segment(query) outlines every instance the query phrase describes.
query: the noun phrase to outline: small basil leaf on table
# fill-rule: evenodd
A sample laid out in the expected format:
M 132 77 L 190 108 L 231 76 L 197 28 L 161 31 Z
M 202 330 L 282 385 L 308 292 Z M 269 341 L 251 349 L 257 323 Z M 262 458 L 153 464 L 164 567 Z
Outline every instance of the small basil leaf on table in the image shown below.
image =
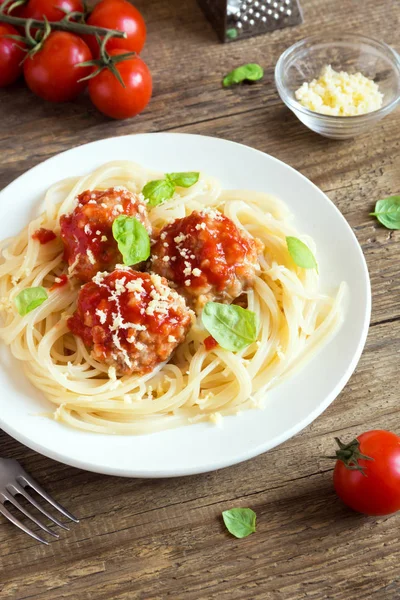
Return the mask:
M 187 188 L 191 187 L 193 185 L 198 181 L 200 173 L 198 172 L 181 172 L 177 173 L 169 173 L 166 175 L 166 179 L 172 182 L 176 186 Z
M 306 269 L 316 269 L 318 272 L 318 267 L 317 262 L 313 254 L 306 244 L 297 238 L 288 236 L 286 239 L 287 247 L 290 255 L 296 265 Z
M 375 216 L 382 225 L 389 229 L 396 230 L 400 230 L 400 196 L 392 196 L 387 198 L 377 201 L 374 212 L 369 214 L 372 216 Z
M 148 203 L 149 206 L 154 207 L 160 204 L 169 199 L 173 196 L 175 189 L 174 183 L 168 179 L 163 179 L 161 180 L 156 180 L 148 182 L 144 187 L 142 191 L 143 194 Z
M 257 340 L 257 321 L 256 314 L 249 310 L 233 304 L 229 305 L 215 302 L 208 302 L 205 306 L 202 313 L 202 321 L 204 326 L 222 348 L 235 352 L 240 351 L 252 343 Z
M 119 251 L 122 255 L 124 264 L 128 266 L 134 265 L 146 260 L 150 255 L 150 238 L 144 226 L 136 218 L 125 215 L 121 215 L 114 220 L 112 227 L 113 238 L 117 241 Z
M 229 39 L 236 39 L 238 35 L 238 33 L 237 29 L 233 28 L 229 28 L 231 29 L 226 30 L 226 37 Z
M 40 287 L 33 287 L 27 288 L 21 291 L 15 298 L 14 302 L 19 314 L 22 316 L 24 316 L 42 304 L 48 297 L 47 291 L 44 287 L 38 286 Z
M 245 81 L 257 81 L 263 78 L 264 73 L 263 69 L 259 64 L 250 63 L 239 67 L 233 70 L 224 77 L 223 82 L 223 87 L 228 87 L 232 85 L 241 83 Z
M 256 531 L 256 514 L 252 509 L 246 508 L 234 508 L 226 511 L 223 511 L 222 516 L 226 527 L 232 535 L 238 538 L 244 538 Z

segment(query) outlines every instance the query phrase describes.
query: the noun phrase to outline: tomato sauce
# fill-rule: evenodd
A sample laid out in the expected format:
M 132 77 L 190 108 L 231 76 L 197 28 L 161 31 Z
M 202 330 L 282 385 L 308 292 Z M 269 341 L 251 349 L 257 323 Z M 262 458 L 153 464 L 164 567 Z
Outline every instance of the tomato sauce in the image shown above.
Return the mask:
M 51 230 L 44 228 L 40 228 L 33 233 L 32 238 L 38 241 L 43 245 L 49 243 L 47 242 L 53 241 L 57 237 L 55 233 Z
M 66 274 L 62 274 L 56 279 L 59 279 L 59 281 L 55 281 L 55 283 L 51 286 L 50 291 L 52 291 L 61 287 L 62 287 L 68 283 L 68 277 Z
M 209 336 L 205 338 L 204 342 L 205 348 L 208 351 L 210 351 L 218 347 L 218 343 L 210 334 Z

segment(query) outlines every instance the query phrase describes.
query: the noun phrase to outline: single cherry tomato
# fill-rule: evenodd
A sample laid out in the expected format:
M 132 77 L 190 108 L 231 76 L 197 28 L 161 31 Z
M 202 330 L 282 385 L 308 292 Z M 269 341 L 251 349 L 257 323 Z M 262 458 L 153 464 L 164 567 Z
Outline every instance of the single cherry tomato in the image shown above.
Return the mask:
M 59 21 L 65 17 L 66 13 L 75 12 L 84 12 L 84 7 L 81 0 L 29 0 L 26 11 L 26 17 L 42 21 L 45 16 L 48 21 L 52 21 L 54 22 Z
M 110 117 L 117 119 L 123 119 L 135 116 L 144 110 L 150 100 L 152 92 L 152 78 L 149 69 L 145 63 L 141 58 L 134 56 L 116 64 L 115 67 L 120 74 L 125 86 L 124 88 L 116 77 L 108 68 L 104 68 L 99 74 L 89 80 L 88 88 L 90 97 L 93 103 L 101 112 Z M 126 54 L 126 50 L 119 49 L 115 49 L 108 52 L 110 57 Z
M 25 44 L 7 37 L 9 35 L 19 35 L 17 30 L 13 26 L 4 23 L 0 23 L 0 87 L 4 87 L 16 81 L 22 72 L 22 63 L 26 55 L 24 48 L 26 48 Z
M 356 511 L 370 515 L 387 515 L 400 510 L 400 437 L 391 432 L 380 430 L 373 430 L 360 435 L 357 439 L 346 445 L 337 440 L 340 448 L 335 452 L 338 459 L 335 467 L 333 477 L 335 489 L 339 497 L 350 507 Z
M 87 20 L 87 25 L 102 27 L 126 32 L 127 36 L 126 39 L 114 37 L 109 40 L 106 45 L 106 50 L 119 49 L 140 53 L 144 45 L 146 37 L 146 27 L 142 16 L 138 10 L 126 0 L 101 0 L 95 7 Z M 93 35 L 85 35 L 84 38 L 91 50 L 94 56 L 98 56 L 99 52 L 99 45 L 96 39 Z
M 86 85 L 87 81 L 78 81 L 82 78 L 87 76 L 92 71 L 92 67 L 77 67 L 78 64 L 92 59 L 91 53 L 85 42 L 77 36 L 68 32 L 55 31 L 45 40 L 42 48 L 34 54 L 25 60 L 23 69 L 26 82 L 29 88 L 37 95 L 46 100 L 53 102 L 62 102 L 74 99 L 82 92 Z

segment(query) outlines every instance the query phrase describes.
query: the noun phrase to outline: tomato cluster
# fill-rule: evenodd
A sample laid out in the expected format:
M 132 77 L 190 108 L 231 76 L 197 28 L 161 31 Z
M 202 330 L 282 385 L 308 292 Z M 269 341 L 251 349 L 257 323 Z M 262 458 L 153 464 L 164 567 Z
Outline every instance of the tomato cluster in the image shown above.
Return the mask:
M 14 26 L 0 22 L 0 88 L 15 82 L 23 73 L 27 86 L 38 96 L 53 103 L 73 100 L 88 86 L 89 95 L 94 105 L 107 116 L 118 119 L 128 118 L 137 115 L 148 105 L 152 91 L 152 80 L 150 72 L 144 61 L 138 56 L 144 45 L 146 37 L 146 27 L 142 16 L 138 10 L 126 0 L 101 0 L 88 16 L 84 16 L 84 6 L 82 0 L 29 0 L 11 11 L 12 16 L 51 22 L 61 21 L 69 13 L 71 21 L 84 18 L 87 25 L 125 32 L 126 38 L 110 37 L 103 39 L 86 33 L 78 35 L 69 31 L 51 31 L 36 39 L 34 31 L 26 39 Z M 21 36 L 18 41 L 8 36 Z M 6 6 L 4 12 L 10 13 Z

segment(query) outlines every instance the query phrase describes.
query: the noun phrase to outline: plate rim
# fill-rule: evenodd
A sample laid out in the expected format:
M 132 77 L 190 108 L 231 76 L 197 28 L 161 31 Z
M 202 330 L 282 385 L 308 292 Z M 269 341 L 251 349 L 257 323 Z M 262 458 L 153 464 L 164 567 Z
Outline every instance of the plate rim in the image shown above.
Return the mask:
M 77 468 L 108 475 L 128 477 L 151 478 L 168 478 L 193 475 L 214 471 L 247 461 L 274 448 L 295 436 L 322 414 L 341 392 L 354 372 L 365 346 L 369 329 L 372 303 L 371 284 L 367 263 L 360 244 L 352 228 L 342 213 L 325 192 L 299 171 L 287 163 L 269 154 L 251 146 L 223 138 L 212 136 L 182 132 L 165 132 L 134 133 L 125 135 L 108 137 L 77 145 L 49 157 L 25 171 L 5 186 L 0 192 L 0 200 L 14 184 L 18 182 L 24 177 L 56 159 L 72 153 L 78 148 L 89 147 L 108 142 L 116 142 L 122 139 L 145 137 L 157 137 L 164 136 L 202 138 L 244 148 L 268 158 L 273 162 L 282 164 L 304 180 L 322 195 L 335 211 L 352 238 L 356 245 L 365 278 L 366 290 L 366 302 L 362 330 L 355 352 L 345 371 L 334 387 L 321 403 L 303 419 L 281 434 L 253 447 L 246 452 L 241 452 L 240 457 L 236 456 L 204 465 L 200 469 L 198 466 L 166 469 L 159 470 L 121 467 L 117 466 L 111 467 L 98 465 L 81 459 L 77 460 L 63 453 L 31 440 L 12 426 L 4 422 L 0 413 L 0 427 L 9 435 L 32 450 L 59 462 Z

